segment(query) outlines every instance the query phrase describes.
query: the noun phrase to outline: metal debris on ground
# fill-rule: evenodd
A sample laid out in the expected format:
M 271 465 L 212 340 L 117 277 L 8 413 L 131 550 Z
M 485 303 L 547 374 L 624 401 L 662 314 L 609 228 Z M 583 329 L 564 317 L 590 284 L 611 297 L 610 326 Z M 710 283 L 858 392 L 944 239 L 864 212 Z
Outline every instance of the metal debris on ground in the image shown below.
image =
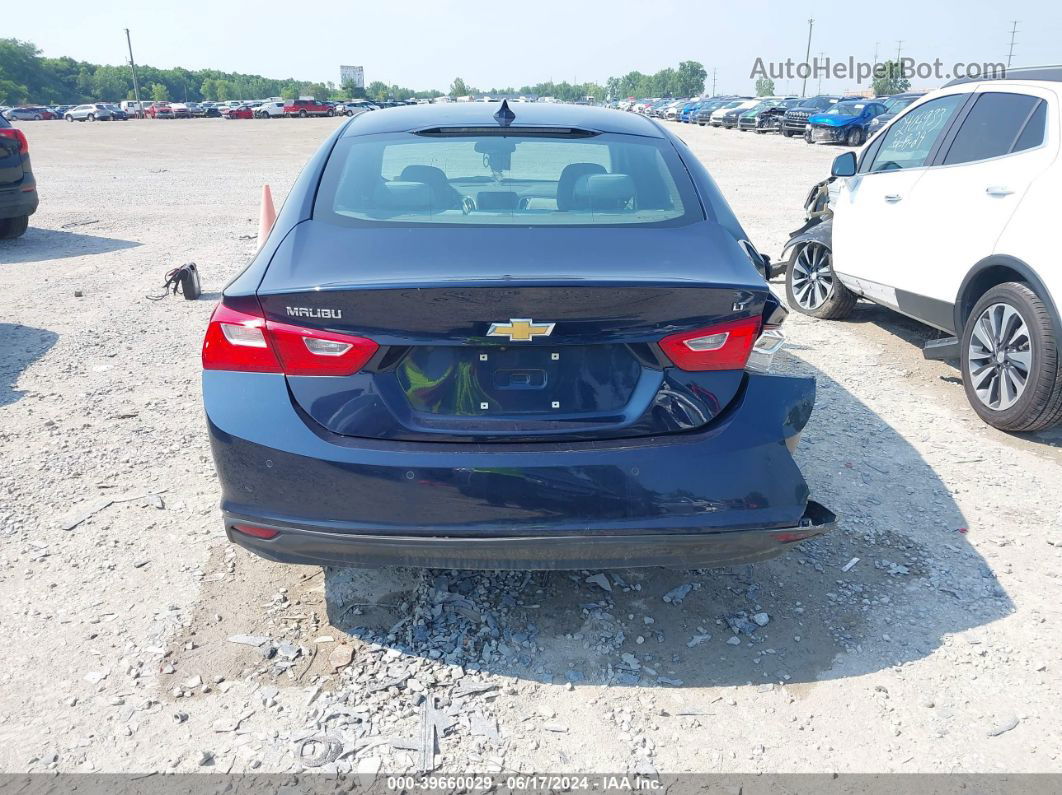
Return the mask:
M 435 712 L 437 708 L 436 697 L 429 694 L 424 700 L 422 706 L 419 756 L 418 763 L 420 772 L 427 773 L 434 769 L 435 765 L 436 735 L 436 719 Z
M 332 735 L 314 735 L 302 739 L 298 744 L 297 756 L 301 764 L 307 767 L 319 767 L 335 761 L 341 754 L 343 750 L 343 743 L 341 739 Z
M 68 532 L 97 513 L 114 504 L 128 502 L 149 497 L 158 497 L 157 493 L 140 494 L 117 497 L 101 497 L 87 503 L 82 503 L 72 509 L 59 520 L 59 528 Z
M 240 634 L 229 636 L 228 641 L 237 644 L 258 647 L 271 643 L 272 639 L 267 636 Z

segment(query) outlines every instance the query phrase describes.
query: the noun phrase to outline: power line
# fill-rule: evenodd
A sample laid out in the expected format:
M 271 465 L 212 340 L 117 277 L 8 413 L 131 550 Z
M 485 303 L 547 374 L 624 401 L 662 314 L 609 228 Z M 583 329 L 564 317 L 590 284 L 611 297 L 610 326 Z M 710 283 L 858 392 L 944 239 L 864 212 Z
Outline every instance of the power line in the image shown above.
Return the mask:
M 801 97 L 806 97 L 807 70 L 810 69 L 810 51 L 814 19 L 809 19 L 808 22 L 809 27 L 808 32 L 808 38 L 805 59 L 805 68 L 806 66 L 805 76 L 803 79 Z
M 1007 63 L 1008 70 L 1011 66 L 1014 50 L 1018 21 L 1012 21 L 1012 26 L 1008 56 Z

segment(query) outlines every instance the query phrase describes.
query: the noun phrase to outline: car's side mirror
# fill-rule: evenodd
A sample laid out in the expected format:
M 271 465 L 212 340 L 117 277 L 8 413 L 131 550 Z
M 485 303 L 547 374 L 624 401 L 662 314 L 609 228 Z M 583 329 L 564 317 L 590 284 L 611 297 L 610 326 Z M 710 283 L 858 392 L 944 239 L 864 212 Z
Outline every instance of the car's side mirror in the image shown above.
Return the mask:
M 833 162 L 831 170 L 831 175 L 835 177 L 847 177 L 854 176 L 857 171 L 857 159 L 854 152 L 849 151 L 837 156 Z

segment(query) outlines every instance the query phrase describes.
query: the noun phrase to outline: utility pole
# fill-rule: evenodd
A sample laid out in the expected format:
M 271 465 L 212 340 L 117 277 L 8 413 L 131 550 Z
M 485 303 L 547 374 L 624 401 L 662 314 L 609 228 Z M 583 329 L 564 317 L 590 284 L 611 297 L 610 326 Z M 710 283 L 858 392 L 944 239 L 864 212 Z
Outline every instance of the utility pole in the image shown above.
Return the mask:
M 878 62 L 879 50 L 879 46 L 880 42 L 875 42 L 874 55 L 872 65 L 876 66 Z
M 713 67 L 712 84 L 712 91 L 711 96 L 716 96 L 717 74 L 717 67 Z
M 819 73 L 817 94 L 822 95 L 822 75 L 821 70 Z M 819 52 L 819 61 L 822 62 L 824 58 L 824 52 Z
M 904 41 L 900 39 L 897 43 L 897 52 L 896 61 L 898 65 L 901 57 L 902 47 Z
M 1012 26 L 1008 56 L 1007 66 L 1008 70 L 1011 66 L 1014 50 L 1018 21 L 1012 21 Z
M 805 64 L 808 69 L 810 69 L 810 51 L 814 19 L 809 19 L 808 22 L 809 26 L 808 37 L 805 60 Z M 801 98 L 806 97 L 806 90 L 807 76 L 803 80 Z
M 126 27 L 125 31 L 127 39 L 127 43 L 129 52 L 129 60 L 132 72 L 134 87 L 134 94 L 136 102 L 136 116 L 138 119 L 143 117 L 143 110 L 141 102 L 137 74 L 131 44 L 130 30 Z

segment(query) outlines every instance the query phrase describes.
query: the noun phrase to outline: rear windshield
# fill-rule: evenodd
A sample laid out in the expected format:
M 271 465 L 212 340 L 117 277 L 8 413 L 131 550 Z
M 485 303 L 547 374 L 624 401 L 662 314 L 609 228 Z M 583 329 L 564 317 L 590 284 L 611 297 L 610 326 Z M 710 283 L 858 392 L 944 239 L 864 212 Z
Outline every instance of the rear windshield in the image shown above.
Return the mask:
M 489 134 L 427 135 L 406 133 L 345 137 L 338 142 L 327 163 L 316 202 L 315 218 L 345 224 L 399 225 L 434 224 L 501 226 L 555 226 L 682 225 L 704 219 L 690 178 L 670 143 L 662 139 L 612 134 L 566 137 L 522 133 L 500 134 L 492 129 Z

